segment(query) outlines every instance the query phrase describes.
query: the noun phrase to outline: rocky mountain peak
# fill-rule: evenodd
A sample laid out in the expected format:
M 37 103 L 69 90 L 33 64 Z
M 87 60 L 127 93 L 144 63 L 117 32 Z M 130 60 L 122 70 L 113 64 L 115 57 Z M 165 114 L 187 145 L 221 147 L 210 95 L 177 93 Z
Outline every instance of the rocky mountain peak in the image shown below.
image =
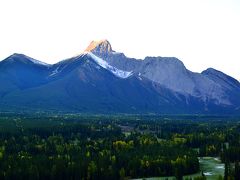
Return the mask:
M 85 51 L 90 52 L 97 53 L 106 54 L 113 51 L 111 45 L 108 40 L 104 39 L 106 40 L 94 41 L 92 41 L 86 49 Z

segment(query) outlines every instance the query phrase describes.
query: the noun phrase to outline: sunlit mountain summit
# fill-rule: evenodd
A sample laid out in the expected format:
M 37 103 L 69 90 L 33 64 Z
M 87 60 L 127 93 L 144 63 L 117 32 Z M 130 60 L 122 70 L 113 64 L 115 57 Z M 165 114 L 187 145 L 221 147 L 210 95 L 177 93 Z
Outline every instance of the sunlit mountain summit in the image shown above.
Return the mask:
M 152 113 L 175 114 L 240 114 L 240 83 L 233 78 L 217 70 L 210 68 L 200 73 L 196 73 L 188 70 L 180 60 L 174 57 L 147 57 L 141 60 L 127 57 L 122 53 L 113 50 L 111 45 L 108 40 L 102 40 L 91 42 L 84 52 L 77 56 L 64 60 L 52 65 L 47 64 L 22 54 L 13 54 L 0 62 L 0 107 L 2 111 L 44 111 L 100 113 Z

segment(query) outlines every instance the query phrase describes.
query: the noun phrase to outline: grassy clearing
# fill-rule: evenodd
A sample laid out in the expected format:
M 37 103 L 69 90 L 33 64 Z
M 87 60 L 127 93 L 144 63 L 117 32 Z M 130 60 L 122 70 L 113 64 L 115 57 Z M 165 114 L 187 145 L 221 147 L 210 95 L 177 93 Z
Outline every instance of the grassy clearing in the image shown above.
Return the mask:
M 215 180 L 216 179 L 221 175 L 223 178 L 224 174 L 224 164 L 222 164 L 219 158 L 209 157 L 202 157 L 204 158 L 200 158 L 199 163 L 200 161 L 200 167 L 201 169 L 204 173 L 207 178 L 207 179 L 211 180 Z
M 203 171 L 203 172 L 207 178 L 207 180 L 214 180 L 218 179 L 219 176 L 224 176 L 224 164 L 222 164 L 219 158 L 211 157 L 201 157 L 203 158 L 199 158 L 200 166 L 201 171 Z M 148 178 L 144 178 L 142 179 L 151 180 L 176 180 L 176 178 L 172 176 L 170 177 L 158 177 Z M 201 176 L 201 172 L 200 172 L 198 173 L 184 176 L 184 179 L 195 178 L 193 177 Z

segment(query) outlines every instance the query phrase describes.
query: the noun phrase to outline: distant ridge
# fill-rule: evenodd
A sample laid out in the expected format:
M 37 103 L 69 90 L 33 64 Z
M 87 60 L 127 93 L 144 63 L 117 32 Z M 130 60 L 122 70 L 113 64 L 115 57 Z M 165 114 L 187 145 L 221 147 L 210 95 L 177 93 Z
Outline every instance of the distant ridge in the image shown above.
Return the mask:
M 50 65 L 22 54 L 14 54 L 0 62 L 0 111 L 27 111 L 38 112 L 51 111 L 91 113 L 150 113 L 173 114 L 240 114 L 240 83 L 235 79 L 217 70 L 210 68 L 200 73 L 194 73 L 188 70 L 179 59 L 172 57 L 147 57 L 143 60 L 139 60 L 127 57 L 122 53 L 114 51 L 109 41 L 105 40 L 99 41 L 92 41 L 83 53 L 75 57 L 67 59 L 58 63 Z

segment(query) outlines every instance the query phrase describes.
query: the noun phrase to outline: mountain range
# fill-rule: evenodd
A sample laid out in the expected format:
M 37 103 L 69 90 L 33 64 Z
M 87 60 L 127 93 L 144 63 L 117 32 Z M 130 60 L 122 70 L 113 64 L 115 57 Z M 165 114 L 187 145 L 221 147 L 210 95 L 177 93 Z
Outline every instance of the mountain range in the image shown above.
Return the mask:
M 180 60 L 174 57 L 147 57 L 143 60 L 126 57 L 123 53 L 120 53 L 113 50 L 111 44 L 106 40 L 100 41 L 92 41 L 85 51 L 79 55 L 50 65 L 34 59 L 22 54 L 13 54 L 0 62 L 0 112 L 6 111 L 17 112 L 55 112 L 78 113 L 145 113 L 168 114 L 240 114 L 240 83 L 235 79 L 217 70 L 210 68 L 200 73 L 190 72 Z

